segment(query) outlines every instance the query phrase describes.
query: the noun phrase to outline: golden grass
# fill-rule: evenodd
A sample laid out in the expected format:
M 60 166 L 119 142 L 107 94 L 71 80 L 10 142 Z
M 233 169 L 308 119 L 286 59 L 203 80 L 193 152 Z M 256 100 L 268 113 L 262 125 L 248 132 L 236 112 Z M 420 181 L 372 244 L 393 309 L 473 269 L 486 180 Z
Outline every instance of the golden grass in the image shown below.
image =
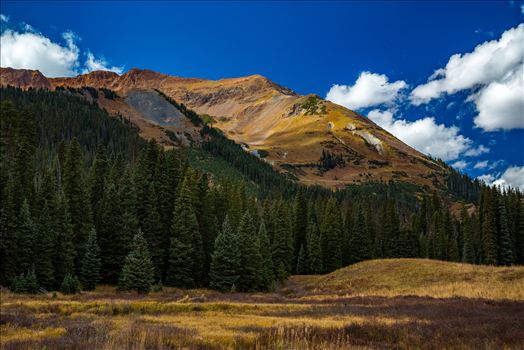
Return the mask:
M 95 291 L 72 296 L 47 294 L 34 296 L 18 295 L 2 290 L 1 307 L 1 336 L 0 349 L 69 349 L 73 343 L 75 348 L 112 349 L 363 349 L 386 348 L 413 349 L 435 348 L 464 349 L 488 349 L 511 348 L 524 342 L 524 337 L 514 325 L 524 322 L 523 282 L 524 267 L 499 268 L 414 259 L 394 259 L 362 262 L 323 276 L 293 276 L 287 284 L 274 293 L 224 294 L 202 289 L 185 291 L 171 288 L 145 296 L 115 292 L 114 287 L 102 286 Z
M 464 297 L 469 298 L 524 300 L 524 266 L 506 267 L 482 266 L 459 263 L 455 263 L 424 259 L 384 259 L 366 261 L 344 268 L 323 276 L 295 276 L 291 278 L 296 282 L 305 285 L 313 290 L 327 292 L 345 293 L 352 296 L 383 296 L 390 297 L 406 295 L 426 296 L 438 298 Z
M 19 341 L 26 341 L 35 340 L 43 338 L 52 338 L 59 337 L 65 334 L 66 332 L 65 328 L 61 327 L 55 328 L 50 327 L 42 330 L 37 330 L 31 329 L 24 327 L 17 327 L 9 324 L 0 326 L 1 342 L 6 343 L 14 340 Z

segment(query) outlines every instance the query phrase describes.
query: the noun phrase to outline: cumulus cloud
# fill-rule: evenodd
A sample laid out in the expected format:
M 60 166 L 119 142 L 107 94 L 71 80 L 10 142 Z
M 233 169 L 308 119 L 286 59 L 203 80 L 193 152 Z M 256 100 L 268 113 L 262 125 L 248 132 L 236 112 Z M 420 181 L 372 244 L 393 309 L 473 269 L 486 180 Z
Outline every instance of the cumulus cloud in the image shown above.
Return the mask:
M 0 22 L 7 22 L 9 21 L 9 17 L 3 14 L 0 14 Z
M 374 106 L 393 103 L 397 100 L 402 89 L 406 89 L 407 85 L 405 81 L 400 80 L 390 83 L 387 75 L 373 73 L 365 71 L 360 74 L 354 85 L 333 85 L 327 94 L 326 99 L 351 109 L 357 109 Z
M 70 32 L 63 33 L 64 44 L 57 43 L 53 42 L 48 38 L 38 33 L 30 31 L 20 33 L 9 29 L 2 32 L 0 39 L 0 45 L 2 48 L 0 51 L 0 62 L 3 67 L 34 69 L 40 70 L 45 75 L 50 77 L 75 75 L 80 51 L 75 42 L 75 36 Z
M 455 169 L 462 170 L 466 168 L 469 164 L 469 163 L 463 160 L 461 160 L 454 162 L 452 165 Z
M 489 185 L 497 186 L 503 188 L 509 188 L 507 187 L 515 188 L 519 188 L 524 190 L 524 166 L 510 166 L 500 175 L 495 176 L 491 174 L 482 175 L 476 178 L 482 181 Z
M 422 152 L 442 159 L 446 161 L 458 159 L 460 155 L 471 156 L 475 153 L 482 147 L 483 151 L 486 147 L 480 146 L 479 148 L 473 148 L 473 141 L 459 133 L 459 128 L 455 126 L 448 127 L 443 124 L 438 124 L 433 117 L 427 117 L 413 121 L 401 119 L 395 119 L 392 112 L 388 110 L 382 111 L 376 109 L 368 112 L 368 117 L 380 126 L 407 144 Z
M 87 51 L 87 58 L 85 64 L 85 68 L 82 73 L 87 73 L 91 71 L 102 70 L 111 71 L 120 74 L 123 72 L 123 67 L 111 66 L 110 68 L 108 62 L 102 57 L 97 59 L 90 51 Z
M 470 53 L 452 55 L 445 68 L 438 69 L 431 75 L 427 83 L 417 86 L 411 93 L 410 98 L 413 104 L 418 105 L 428 102 L 445 94 L 452 94 L 458 91 L 470 89 L 479 90 L 470 96 L 469 100 L 475 103 L 478 114 L 474 120 L 476 126 L 488 131 L 504 129 L 524 128 L 524 88 L 523 81 L 524 41 L 524 23 L 516 27 L 505 31 L 499 39 L 486 42 L 479 45 Z
M 511 129 L 524 128 L 524 81 L 523 76 L 524 74 L 523 65 L 521 65 L 515 72 L 511 72 L 508 77 L 499 82 L 492 82 L 471 98 L 475 103 L 479 114 L 474 118 L 475 125 L 486 131 L 493 131 L 501 129 Z
M 471 148 L 465 152 L 464 156 L 474 157 L 487 153 L 489 153 L 490 149 L 482 145 L 479 146 L 475 148 Z
M 86 54 L 87 59 L 83 65 L 80 61 L 83 56 L 80 49 L 77 44 L 79 37 L 71 31 L 67 31 L 62 34 L 63 42 L 55 42 L 36 30 L 28 24 L 23 24 L 23 29 L 19 31 L 7 28 L 1 32 L 0 39 L 0 62 L 2 67 L 8 67 L 20 69 L 29 69 L 38 70 L 48 77 L 71 76 L 77 75 L 80 72 L 89 72 L 96 69 L 101 69 L 112 70 L 118 72 L 122 71 L 122 67 L 110 67 L 105 59 L 98 59 L 88 50 Z M 2 15 L 2 22 L 7 22 L 7 16 Z
M 488 166 L 488 162 L 486 159 L 485 161 L 481 161 L 477 162 L 474 166 L 474 169 L 483 169 L 487 167 Z

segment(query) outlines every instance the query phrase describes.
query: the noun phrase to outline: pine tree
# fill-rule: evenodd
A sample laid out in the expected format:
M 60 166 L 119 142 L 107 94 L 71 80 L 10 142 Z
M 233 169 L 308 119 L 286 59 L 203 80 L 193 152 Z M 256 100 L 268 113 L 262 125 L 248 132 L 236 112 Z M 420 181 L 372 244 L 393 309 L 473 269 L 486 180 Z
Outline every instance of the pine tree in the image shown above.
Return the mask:
M 35 250 L 33 245 L 36 238 L 35 226 L 31 217 L 28 201 L 24 200 L 18 216 L 18 225 L 17 229 L 18 235 L 18 266 L 19 272 L 26 272 L 30 270 L 34 263 L 34 256 Z
M 264 270 L 262 263 L 262 257 L 260 251 L 260 246 L 258 236 L 250 213 L 246 210 L 240 222 L 238 230 L 238 236 L 240 256 L 240 275 L 236 286 L 239 291 L 254 291 L 262 288 L 263 281 L 262 279 Z
M 148 247 L 155 269 L 155 281 L 162 278 L 164 271 L 164 263 L 166 255 L 163 225 L 157 208 L 158 200 L 156 192 L 153 183 L 150 183 L 148 195 L 145 206 L 146 214 L 143 221 L 142 230 L 148 243 Z
M 54 277 L 53 259 L 55 246 L 55 233 L 52 226 L 52 222 L 48 204 L 45 202 L 40 214 L 36 241 L 38 242 L 35 247 L 35 268 L 38 284 L 44 288 L 48 289 L 52 289 L 55 284 Z
M 76 253 L 73 241 L 73 228 L 70 219 L 69 212 L 65 198 L 57 194 L 53 201 L 54 215 L 55 219 L 53 223 L 56 235 L 55 238 L 55 250 L 54 259 L 55 283 L 61 283 L 66 275 L 74 273 L 74 260 Z
M 60 289 L 61 293 L 68 295 L 69 294 L 76 294 L 80 292 L 80 283 L 77 277 L 70 274 L 66 274 L 61 284 Z
M 315 220 L 310 219 L 308 226 L 308 233 L 309 241 L 308 247 L 309 251 L 308 255 L 309 259 L 309 271 L 314 274 L 321 274 L 324 270 L 322 265 L 321 242 L 320 235 L 319 231 L 318 226 Z
M 472 229 L 471 220 L 464 206 L 461 211 L 461 225 L 463 236 L 462 257 L 462 261 L 471 264 L 475 263 L 475 254 Z
M 294 254 L 295 258 L 293 267 L 297 267 L 297 260 L 301 246 L 304 246 L 304 249 L 307 249 L 307 243 L 306 239 L 307 231 L 307 207 L 302 191 L 299 191 L 295 197 L 293 209 L 292 226 L 293 230 L 294 250 Z
M 507 215 L 506 208 L 503 201 L 499 195 L 498 200 L 499 222 L 499 234 L 498 265 L 510 265 L 514 263 L 514 260 L 511 235 L 508 226 L 508 220 Z
M 63 186 L 73 228 L 75 251 L 76 249 L 75 265 L 78 269 L 80 267 L 82 258 L 84 253 L 86 239 L 91 227 L 91 210 L 83 177 L 83 156 L 78 142 L 75 137 L 71 142 L 67 150 L 63 172 Z
M 100 218 L 103 211 L 102 200 L 104 198 L 105 190 L 105 185 L 109 170 L 108 169 L 108 160 L 106 150 L 104 145 L 100 144 L 97 148 L 91 171 L 89 182 L 89 191 L 91 206 L 93 210 L 94 223 L 97 230 L 99 230 L 98 218 Z
M 134 237 L 131 249 L 125 260 L 120 277 L 118 285 L 120 290 L 131 291 L 135 291 L 139 293 L 148 293 L 153 285 L 154 279 L 154 268 L 149 253 L 146 242 L 140 229 Z
M 100 249 L 97 242 L 97 237 L 95 229 L 92 229 L 88 237 L 86 248 L 86 252 L 84 256 L 82 265 L 81 274 L 81 279 L 82 285 L 84 290 L 93 290 L 100 281 L 100 270 L 101 266 Z
M 359 206 L 357 210 L 357 216 L 353 228 L 353 233 L 351 239 L 351 249 L 352 253 L 351 262 L 358 262 L 369 259 L 371 258 L 372 254 L 371 242 L 365 224 L 365 218 L 363 213 L 362 206 Z
M 496 227 L 496 214 L 494 205 L 493 196 L 490 189 L 487 189 L 482 192 L 483 201 L 481 209 L 481 214 L 482 220 L 481 224 L 482 244 L 482 261 L 484 264 L 495 265 L 498 259 L 497 254 Z
M 321 230 L 321 237 L 323 242 L 321 242 L 323 266 L 326 272 L 330 272 L 339 268 L 342 266 L 342 254 L 341 250 L 342 242 L 342 238 L 341 217 L 335 201 L 331 198 L 327 203 L 322 221 Z
M 282 265 L 284 269 L 279 272 L 285 271 L 287 277 L 291 271 L 291 265 L 293 253 L 293 248 L 290 241 L 290 234 L 287 221 L 286 223 L 287 214 L 281 204 L 276 217 L 275 216 L 274 229 L 274 233 L 272 245 L 272 255 L 274 267 L 278 270 L 274 271 L 277 273 Z
M 193 195 L 191 192 L 192 187 L 190 181 L 190 177 L 186 175 L 180 189 L 180 192 L 176 199 L 171 230 L 172 237 L 169 258 L 169 265 L 167 271 L 166 284 L 173 286 L 185 288 L 191 288 L 196 287 L 201 280 L 203 271 L 203 249 L 201 245 L 200 233 L 193 205 Z
M 274 282 L 274 267 L 271 252 L 271 247 L 269 239 L 264 221 L 262 221 L 259 226 L 258 237 L 260 245 L 260 252 L 262 259 L 263 270 L 262 275 L 262 285 L 263 289 L 267 290 L 271 290 Z
M 298 274 L 307 274 L 308 270 L 308 263 L 306 253 L 306 249 L 305 251 L 303 244 L 300 248 L 297 261 L 296 272 Z
M 15 200 L 15 187 L 13 178 L 10 176 L 1 194 L 0 201 L 1 206 L 0 209 L 0 285 L 9 285 L 13 279 L 17 276 L 17 272 L 18 268 L 17 263 L 18 250 L 17 223 L 17 216 Z
M 210 287 L 217 290 L 224 291 L 230 291 L 233 285 L 237 283 L 239 277 L 240 265 L 241 264 L 238 237 L 233 231 L 229 224 L 229 219 L 226 215 L 222 228 L 215 241 L 210 268 Z

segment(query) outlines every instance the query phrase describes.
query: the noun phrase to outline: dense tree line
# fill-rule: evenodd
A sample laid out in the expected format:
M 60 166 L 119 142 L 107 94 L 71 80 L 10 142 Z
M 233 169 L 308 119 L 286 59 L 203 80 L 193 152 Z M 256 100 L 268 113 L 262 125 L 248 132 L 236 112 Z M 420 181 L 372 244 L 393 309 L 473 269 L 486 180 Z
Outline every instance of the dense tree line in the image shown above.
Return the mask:
M 223 291 L 244 291 L 269 290 L 292 274 L 315 274 L 329 272 L 349 264 L 372 258 L 401 257 L 418 257 L 494 265 L 520 264 L 524 262 L 524 208 L 522 194 L 515 190 L 502 191 L 484 186 L 477 206 L 462 208 L 461 213 L 451 213 L 447 202 L 436 192 L 423 194 L 420 201 L 413 206 L 403 205 L 394 192 L 376 196 L 360 196 L 349 190 L 333 192 L 295 185 L 282 192 L 264 190 L 264 195 L 247 195 L 245 183 L 223 180 L 189 166 L 182 150 L 165 151 L 154 141 L 144 144 L 139 142 L 136 129 L 114 118 L 85 101 L 77 99 L 78 108 L 66 108 L 47 116 L 34 112 L 51 101 L 74 104 L 68 100 L 74 97 L 55 92 L 10 90 L 9 98 L 16 102 L 1 101 L 1 130 L 0 283 L 17 291 L 36 292 L 40 288 L 74 293 L 80 287 L 91 290 L 99 283 L 113 284 L 124 290 L 149 291 L 154 284 L 184 288 L 209 287 Z M 284 186 L 291 180 L 263 168 L 245 169 L 241 166 L 264 163 L 243 151 L 235 156 L 236 148 L 217 137 L 206 146 L 211 154 L 220 153 L 225 159 L 236 158 L 238 163 L 262 189 Z M 98 145 L 93 148 L 93 140 L 75 134 L 80 124 L 82 132 L 97 136 Z M 89 115 L 102 120 L 103 127 L 89 120 Z M 72 135 L 65 144 L 56 134 Z M 55 129 L 52 134 L 36 131 L 48 127 Z M 216 132 L 210 127 L 203 134 L 209 136 Z M 109 141 L 103 137 L 107 134 L 117 138 Z

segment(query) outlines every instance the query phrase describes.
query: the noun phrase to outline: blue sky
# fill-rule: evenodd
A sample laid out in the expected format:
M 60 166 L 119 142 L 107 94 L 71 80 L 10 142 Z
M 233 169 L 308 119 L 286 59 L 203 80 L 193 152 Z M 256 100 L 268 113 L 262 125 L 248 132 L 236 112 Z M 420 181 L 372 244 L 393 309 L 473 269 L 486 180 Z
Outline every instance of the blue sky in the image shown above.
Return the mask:
M 69 75 L 100 68 L 124 71 L 134 67 L 146 68 L 174 75 L 215 79 L 255 74 L 261 74 L 300 93 L 315 93 L 359 111 L 420 150 L 443 158 L 474 177 L 481 176 L 487 181 L 524 187 L 524 89 L 522 82 L 522 43 L 524 11 L 523 3 L 518 1 L 406 2 L 202 2 L 191 3 L 171 2 L 18 2 L 2 1 L 2 64 L 42 70 L 50 75 Z M 58 56 L 29 52 L 39 45 L 45 47 L 47 53 L 56 51 Z M 61 57 L 60 64 L 52 62 L 50 57 Z M 462 55 L 449 62 L 454 54 Z M 431 77 L 440 68 L 440 75 Z

